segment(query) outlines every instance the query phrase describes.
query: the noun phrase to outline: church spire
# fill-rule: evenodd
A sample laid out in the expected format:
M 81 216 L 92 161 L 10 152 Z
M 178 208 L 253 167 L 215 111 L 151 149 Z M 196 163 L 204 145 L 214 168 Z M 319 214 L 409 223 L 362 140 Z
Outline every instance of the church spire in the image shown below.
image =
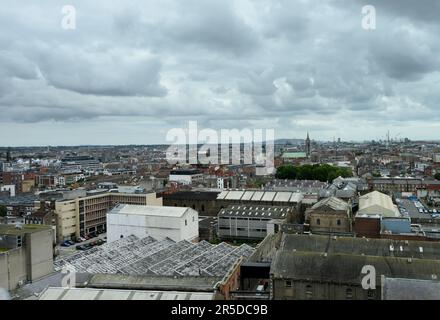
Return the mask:
M 305 149 L 307 157 L 310 157 L 311 151 L 311 144 L 308 130 L 307 132 L 307 136 L 305 142 Z

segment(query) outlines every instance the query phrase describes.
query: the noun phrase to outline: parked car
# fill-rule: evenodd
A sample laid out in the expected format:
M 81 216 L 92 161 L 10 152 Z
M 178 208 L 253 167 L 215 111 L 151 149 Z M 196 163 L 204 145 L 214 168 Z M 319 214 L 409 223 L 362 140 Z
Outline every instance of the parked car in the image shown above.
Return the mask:
M 97 242 L 97 245 L 101 245 L 104 244 L 104 240 L 100 239 L 99 239 L 95 242 Z
M 65 241 L 61 243 L 61 246 L 65 247 L 69 247 L 72 245 L 67 241 Z
M 66 240 L 65 242 L 71 245 L 75 245 L 75 242 L 71 240 Z

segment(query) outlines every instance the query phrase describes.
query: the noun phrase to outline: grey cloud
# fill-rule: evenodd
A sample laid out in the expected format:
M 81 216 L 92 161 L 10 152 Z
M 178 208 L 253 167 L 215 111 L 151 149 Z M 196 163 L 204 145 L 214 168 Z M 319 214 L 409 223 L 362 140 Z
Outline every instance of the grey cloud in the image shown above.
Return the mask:
M 151 1 L 95 1 L 75 0 L 71 3 L 77 7 L 77 30 L 67 31 L 60 28 L 61 3 L 50 0 L 39 3 L 24 1 L 8 1 L 0 14 L 0 122 L 0 136 L 5 140 L 1 130 L 23 122 L 46 131 L 39 123 L 53 121 L 77 129 L 96 126 L 121 121 L 120 130 L 141 130 L 139 125 L 131 127 L 130 122 L 143 121 L 156 123 L 164 128 L 195 119 L 207 126 L 249 126 L 264 123 L 274 126 L 282 133 L 301 132 L 310 127 L 330 136 L 345 130 L 347 136 L 357 136 L 356 125 L 350 129 L 352 123 L 361 123 L 368 128 L 376 128 L 374 121 L 410 127 L 415 122 L 435 126 L 438 119 L 438 84 L 440 80 L 440 23 L 437 17 L 439 2 L 429 0 L 422 3 L 408 0 L 369 1 L 377 8 L 378 28 L 374 32 L 361 29 L 361 9 L 363 1 L 343 2 L 338 0 L 232 1 L 183 1 L 177 0 Z M 77 138 L 87 140 L 87 136 L 79 134 Z M 165 138 L 157 135 L 155 142 Z

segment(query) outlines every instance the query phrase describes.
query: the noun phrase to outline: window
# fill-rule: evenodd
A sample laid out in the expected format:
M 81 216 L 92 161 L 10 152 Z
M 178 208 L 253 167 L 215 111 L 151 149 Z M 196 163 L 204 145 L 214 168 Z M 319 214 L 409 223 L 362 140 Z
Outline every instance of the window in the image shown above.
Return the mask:
M 313 294 L 312 287 L 311 285 L 307 285 L 306 288 L 306 299 L 310 299 L 309 300 L 313 298 Z
M 317 219 L 317 223 L 316 221 L 317 225 L 320 225 L 320 219 Z
M 193 209 L 195 210 L 195 205 L 193 205 L 192 208 Z
M 192 220 L 194 223 L 195 221 L 195 217 L 193 215 Z
M 201 207 L 201 211 L 204 212 L 205 210 L 205 208 L 203 204 Z
M 370 290 L 367 291 L 367 298 L 370 299 L 374 299 L 375 297 L 374 291 L 370 289 Z
M 187 220 L 185 218 L 185 226 L 187 226 Z
M 353 290 L 351 288 L 347 288 L 346 291 L 346 299 L 351 300 L 353 297 Z
M 341 220 L 339 218 L 337 221 L 337 225 L 340 226 L 341 224 Z
M 285 287 L 287 288 L 291 288 L 292 286 L 292 281 L 288 280 L 290 281 L 285 281 Z

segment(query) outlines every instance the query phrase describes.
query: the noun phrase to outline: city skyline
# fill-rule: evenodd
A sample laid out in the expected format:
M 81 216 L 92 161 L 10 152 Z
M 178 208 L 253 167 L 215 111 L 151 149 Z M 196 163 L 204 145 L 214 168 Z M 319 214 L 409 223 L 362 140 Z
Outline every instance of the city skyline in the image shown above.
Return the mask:
M 437 88 L 440 81 L 439 23 L 434 13 L 440 4 L 429 0 L 422 6 L 411 1 L 369 1 L 375 9 L 377 27 L 373 30 L 362 29 L 364 1 L 354 1 L 343 5 L 337 1 L 215 1 L 205 4 L 198 1 L 181 2 L 174 0 L 161 2 L 135 1 L 128 4 L 122 1 L 91 3 L 77 0 L 70 3 L 76 11 L 74 29 L 63 29 L 63 4 L 55 0 L 42 3 L 6 1 L 1 13 L 0 50 L 0 69 L 3 74 L 0 84 L 0 145 L 158 144 L 165 143 L 167 130 L 184 127 L 187 121 L 197 121 L 207 128 L 276 128 L 276 138 L 303 137 L 305 131 L 314 132 L 314 140 L 375 140 L 384 139 L 388 129 L 412 140 L 437 139 L 439 115 L 436 109 L 440 97 Z

